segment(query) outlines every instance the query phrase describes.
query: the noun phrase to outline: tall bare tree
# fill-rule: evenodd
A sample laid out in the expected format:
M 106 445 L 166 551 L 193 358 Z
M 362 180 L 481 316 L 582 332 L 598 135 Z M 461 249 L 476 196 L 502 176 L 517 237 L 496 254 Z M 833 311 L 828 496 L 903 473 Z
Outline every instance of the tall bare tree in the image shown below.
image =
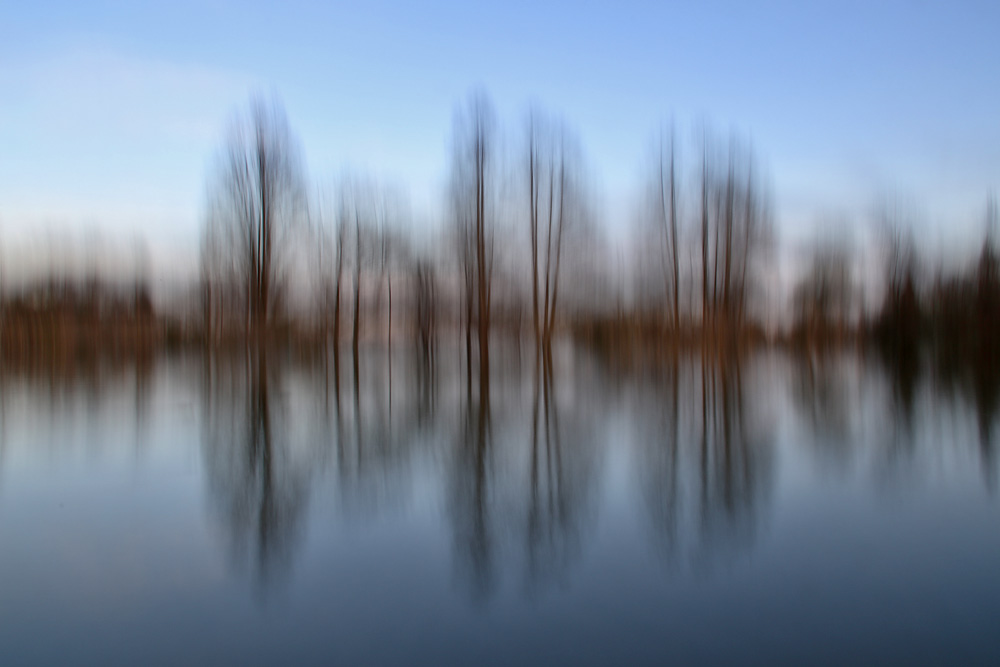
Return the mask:
M 333 340 L 335 364 L 335 371 L 338 375 L 339 382 L 339 357 L 341 310 L 341 294 L 343 277 L 345 246 L 347 239 L 347 223 L 346 216 L 338 216 L 337 231 L 336 274 L 334 289 L 333 320 Z
M 679 295 L 680 273 L 678 237 L 678 181 L 676 163 L 676 146 L 674 129 L 671 125 L 668 145 L 664 145 L 667 139 L 662 132 L 658 142 L 654 195 L 655 207 L 655 217 L 661 232 L 661 250 L 665 292 L 670 327 L 676 332 L 680 326 L 680 299 Z
M 720 150 L 705 132 L 699 188 L 701 197 L 700 211 L 702 274 L 702 326 L 707 335 L 734 340 L 744 328 L 748 315 L 748 302 L 754 293 L 753 286 L 761 259 L 766 253 L 770 236 L 770 216 L 767 195 L 763 188 L 761 179 L 755 175 L 753 152 L 733 137 L 726 148 Z
M 702 305 L 701 322 L 703 331 L 707 326 L 709 319 L 709 303 L 708 292 L 709 288 L 708 273 L 709 269 L 708 252 L 709 210 L 709 163 L 707 137 L 704 137 L 702 148 L 702 160 L 700 180 L 700 212 L 702 276 Z
M 460 246 L 459 252 L 465 274 L 467 319 L 467 357 L 471 356 L 469 342 L 472 310 L 474 306 L 478 340 L 480 392 L 482 397 L 488 396 L 489 384 L 489 339 L 494 259 L 493 221 L 494 217 L 495 122 L 491 103 L 484 93 L 476 93 L 455 119 L 451 182 L 451 197 Z
M 234 121 L 212 186 L 207 234 L 214 238 L 220 248 L 232 254 L 232 262 L 223 262 L 222 269 L 231 268 L 243 290 L 243 316 L 247 336 L 262 340 L 278 304 L 273 298 L 285 279 L 283 253 L 291 226 L 304 212 L 303 181 L 297 146 L 292 137 L 284 112 L 277 102 L 254 97 L 247 113 Z
M 581 159 L 578 143 L 562 121 L 552 121 L 534 111 L 529 115 L 528 128 L 529 230 L 532 268 L 531 278 L 532 320 L 537 352 L 547 353 L 550 348 L 555 325 L 563 254 L 566 236 L 573 228 L 578 229 L 589 213 L 580 181 Z
M 325 358 L 332 346 L 335 370 L 339 372 L 339 353 L 341 314 L 341 293 L 343 282 L 345 251 L 347 240 L 347 221 L 343 211 L 344 201 L 337 202 L 339 209 L 333 205 L 333 198 L 320 195 L 320 205 L 316 207 L 316 226 L 313 231 L 317 264 L 315 277 L 317 284 L 316 303 L 318 310 L 319 334 Z

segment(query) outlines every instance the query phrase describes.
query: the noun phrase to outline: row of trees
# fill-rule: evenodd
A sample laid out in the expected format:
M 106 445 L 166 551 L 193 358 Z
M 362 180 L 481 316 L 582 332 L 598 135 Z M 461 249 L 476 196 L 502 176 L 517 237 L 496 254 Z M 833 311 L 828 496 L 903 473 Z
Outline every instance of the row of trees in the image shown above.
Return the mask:
M 262 342 L 279 335 L 320 342 L 340 368 L 341 344 L 349 339 L 356 372 L 361 340 L 378 337 L 391 349 L 395 325 L 430 364 L 440 335 L 463 341 L 469 391 L 476 376 L 481 394 L 488 394 L 491 337 L 499 330 L 517 340 L 529 333 L 539 365 L 547 367 L 556 331 L 571 329 L 576 335 L 626 348 L 646 338 L 658 346 L 707 345 L 718 351 L 732 351 L 762 331 L 766 280 L 774 275 L 771 189 L 751 147 L 735 136 L 723 140 L 704 129 L 693 143 L 679 142 L 674 127 L 661 131 L 647 168 L 648 188 L 640 211 L 638 269 L 612 277 L 608 249 L 598 250 L 595 206 L 580 142 L 564 122 L 535 109 L 527 115 L 514 152 L 501 145 L 501 126 L 486 94 L 477 93 L 455 114 L 445 219 L 435 228 L 413 226 L 403 195 L 370 179 L 346 176 L 326 198 L 309 198 L 300 152 L 281 107 L 257 98 L 231 130 L 213 182 L 203 245 L 201 293 L 203 333 L 213 345 L 228 339 Z M 903 225 L 886 217 L 879 268 L 884 277 L 881 300 L 861 297 L 857 263 L 845 244 L 817 248 L 793 293 L 793 332 L 798 340 L 840 341 L 860 335 L 910 344 L 933 312 L 943 316 L 973 291 L 984 317 L 995 317 L 996 248 L 988 234 L 975 280 L 937 278 L 932 286 L 919 279 L 916 253 Z M 613 297 L 608 286 L 633 278 L 639 287 L 627 304 L 621 284 Z M 861 303 L 882 303 L 875 314 Z M 683 160 L 685 143 L 694 159 Z
M 974 351 L 981 356 L 990 353 L 1000 314 L 1000 248 L 996 245 L 1000 227 L 995 199 L 987 200 L 983 237 L 977 257 L 967 263 L 947 268 L 920 253 L 910 227 L 894 206 L 880 211 L 876 228 L 875 259 L 874 276 L 881 284 L 877 294 L 871 294 L 864 281 L 866 259 L 847 239 L 839 238 L 818 245 L 809 252 L 807 266 L 794 290 L 792 335 L 797 342 L 818 346 L 871 339 L 883 346 L 913 352 L 921 341 L 933 341 L 937 347 L 947 346 L 955 350 Z
M 345 324 L 349 324 L 355 372 L 365 319 L 369 336 L 383 331 L 389 348 L 393 341 L 393 279 L 403 283 L 403 326 L 419 346 L 426 361 L 432 359 L 438 324 L 463 333 L 469 382 L 477 366 L 480 393 L 488 393 L 491 337 L 498 293 L 503 291 L 503 325 L 520 329 L 522 309 L 515 280 L 501 280 L 516 275 L 517 253 L 501 218 L 502 178 L 496 119 L 487 96 L 478 93 L 455 118 L 446 224 L 431 237 L 417 238 L 401 195 L 371 180 L 349 175 L 326 200 L 308 202 L 299 152 L 281 108 L 274 104 L 255 98 L 248 114 L 235 122 L 210 188 L 210 206 L 202 245 L 201 316 L 205 338 L 214 345 L 227 340 L 264 341 L 294 328 L 328 347 L 338 369 Z M 532 322 L 537 351 L 550 350 L 556 318 L 565 237 L 591 217 L 575 171 L 580 152 L 562 124 L 532 115 L 529 131 L 527 188 L 531 199 L 524 213 L 530 229 Z M 292 326 L 291 304 L 306 292 L 309 306 Z
M 394 277 L 403 283 L 403 325 L 431 357 L 436 323 L 464 335 L 467 368 L 477 366 L 481 392 L 488 388 L 491 331 L 497 325 L 520 334 L 529 325 L 538 360 L 545 360 L 561 321 L 579 325 L 583 313 L 612 312 L 615 304 L 596 303 L 607 294 L 577 289 L 572 302 L 561 293 L 566 274 L 591 277 L 591 285 L 611 283 L 611 276 L 598 274 L 602 261 L 581 249 L 594 235 L 596 214 L 580 143 L 564 122 L 533 109 L 526 119 L 523 144 L 512 165 L 504 162 L 496 116 L 488 98 L 479 92 L 455 115 L 446 223 L 425 239 L 416 238 L 401 198 L 371 181 L 345 178 L 331 202 L 309 202 L 298 150 L 280 106 L 254 99 L 248 114 L 234 124 L 213 183 L 202 255 L 202 318 L 206 337 L 215 344 L 228 337 L 260 341 L 289 326 L 295 281 L 312 295 L 307 320 L 339 364 L 343 314 L 350 308 L 352 353 L 356 359 L 364 315 L 369 317 L 372 331 L 384 331 L 391 345 Z M 717 340 L 737 340 L 750 318 L 754 287 L 770 237 L 769 203 L 750 150 L 734 139 L 724 146 L 704 133 L 696 167 L 681 168 L 673 131 L 658 147 L 658 159 L 651 172 L 655 186 L 645 228 L 657 233 L 664 287 L 656 309 L 662 311 L 665 338 L 675 342 L 698 332 Z M 292 239 L 309 239 L 312 271 L 303 272 L 302 249 Z M 681 304 L 683 283 L 700 292 L 700 303 Z M 353 290 L 353 304 L 344 303 Z
M 311 196 L 298 144 L 278 102 L 256 98 L 231 126 L 211 180 L 201 251 L 198 324 L 187 331 L 213 346 L 245 340 L 261 350 L 275 337 L 321 345 L 339 370 L 343 345 L 347 340 L 355 363 L 363 340 L 377 338 L 391 349 L 394 333 L 417 347 L 429 365 L 441 335 L 463 342 L 469 387 L 478 375 L 480 392 L 489 390 L 490 338 L 532 339 L 539 364 L 546 362 L 559 330 L 622 350 L 646 341 L 658 346 L 708 345 L 730 351 L 762 331 L 766 281 L 774 278 L 772 215 L 767 179 L 750 146 L 734 136 L 724 140 L 704 129 L 693 141 L 678 141 L 674 128 L 664 128 L 650 150 L 645 195 L 637 216 L 638 245 L 619 254 L 597 239 L 597 211 L 580 142 L 564 121 L 533 108 L 515 132 L 505 132 L 485 94 L 477 93 L 456 112 L 444 219 L 430 225 L 413 225 L 403 194 L 370 178 L 349 175 L 319 196 Z M 826 244 L 809 252 L 790 301 L 793 340 L 814 344 L 865 338 L 905 347 L 921 337 L 947 341 L 975 331 L 977 350 L 996 328 L 997 292 L 996 205 L 990 204 L 983 250 L 976 265 L 963 273 L 929 272 L 897 211 L 885 209 L 876 266 L 865 266 L 848 243 Z M 26 292 L 21 300 L 30 317 L 3 316 L 0 335 L 27 355 L 50 308 Z M 135 329 L 151 341 L 163 340 L 165 328 L 144 287 L 142 299 L 147 324 Z M 875 296 L 875 273 L 881 277 L 880 296 Z M 514 151 L 500 139 L 515 136 Z
M 687 171 L 679 165 L 676 132 L 663 133 L 657 150 L 648 216 L 660 234 L 659 253 L 663 270 L 666 329 L 676 332 L 698 328 L 705 337 L 715 340 L 738 338 L 744 334 L 760 296 L 759 287 L 763 265 L 773 240 L 770 199 L 752 150 L 734 137 L 724 144 L 705 131 L 700 138 L 700 161 Z M 700 304 L 690 303 L 682 310 L 681 298 L 682 279 L 700 294 Z M 689 255 L 689 275 L 683 276 L 682 263 L 686 249 Z M 684 172 L 693 173 L 689 184 L 681 179 Z M 689 193 L 687 202 L 681 201 L 685 192 Z

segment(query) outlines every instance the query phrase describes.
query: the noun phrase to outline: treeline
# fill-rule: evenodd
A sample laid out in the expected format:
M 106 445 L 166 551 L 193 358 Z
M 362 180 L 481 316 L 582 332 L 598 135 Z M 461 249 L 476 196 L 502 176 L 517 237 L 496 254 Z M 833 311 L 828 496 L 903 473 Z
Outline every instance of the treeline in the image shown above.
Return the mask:
M 916 358 L 923 348 L 930 348 L 941 363 L 975 360 L 996 367 L 995 343 L 1000 332 L 1000 250 L 997 245 L 998 221 L 995 199 L 987 201 L 983 237 L 978 254 L 960 266 L 947 269 L 933 258 L 921 256 L 910 229 L 887 213 L 881 220 L 875 270 L 882 288 L 873 287 L 860 278 L 863 263 L 845 242 L 822 244 L 812 252 L 807 269 L 793 292 L 793 323 L 787 339 L 799 347 L 822 348 L 847 345 L 868 345 L 897 357 Z
M 148 355 L 167 344 L 181 345 L 182 326 L 180 321 L 170 321 L 155 311 L 147 280 L 143 279 L 120 283 L 100 279 L 93 275 L 81 280 L 52 276 L 4 292 L 0 304 L 0 355 L 6 368 L 41 361 L 57 366 L 97 360 L 100 355 L 120 359 Z
M 565 121 L 532 108 L 519 123 L 503 129 L 487 96 L 478 92 L 457 110 L 451 134 L 447 192 L 442 221 L 416 223 L 403 194 L 372 176 L 349 174 L 332 183 L 309 185 L 300 147 L 279 103 L 257 97 L 232 123 L 210 179 L 197 282 L 180 308 L 156 312 L 143 278 L 129 294 L 116 295 L 93 284 L 72 286 L 44 280 L 17 293 L 4 291 L 1 347 L 8 356 L 43 348 L 134 343 L 265 349 L 278 342 L 324 352 L 339 367 L 342 353 L 357 363 L 361 345 L 412 346 L 431 365 L 442 340 L 462 348 L 471 388 L 474 368 L 481 392 L 488 392 L 491 338 L 499 336 L 532 346 L 539 364 L 549 364 L 554 339 L 565 334 L 615 354 L 638 349 L 706 348 L 727 356 L 759 342 L 782 342 L 805 350 L 864 343 L 911 353 L 925 342 L 965 354 L 990 355 L 997 325 L 998 294 L 995 204 L 989 206 L 986 237 L 977 263 L 958 273 L 927 272 L 904 225 L 885 222 L 877 269 L 882 286 L 865 281 L 859 260 L 845 243 L 817 246 L 794 285 L 783 325 L 775 323 L 776 248 L 769 181 L 751 146 L 737 136 L 720 137 L 703 128 L 691 141 L 679 141 L 674 127 L 663 128 L 650 148 L 642 199 L 635 216 L 633 247 L 610 247 L 600 232 L 600 213 L 581 142 Z
M 281 108 L 258 98 L 232 128 L 210 188 L 211 200 L 203 241 L 199 301 L 203 340 L 214 346 L 230 341 L 264 341 L 284 330 L 329 350 L 337 364 L 348 344 L 355 360 L 361 344 L 375 339 L 391 348 L 394 339 L 415 342 L 424 358 L 433 359 L 436 341 L 445 337 L 463 346 L 467 368 L 477 367 L 481 392 L 488 389 L 490 338 L 496 334 L 532 341 L 539 363 L 545 363 L 559 331 L 593 342 L 617 345 L 642 330 L 673 346 L 705 343 L 732 349 L 760 329 L 761 281 L 773 235 L 767 184 L 749 146 L 735 138 L 723 143 L 704 131 L 693 165 L 682 165 L 673 132 L 662 134 L 650 173 L 651 187 L 640 230 L 659 248 L 659 288 L 626 301 L 622 282 L 637 276 L 614 276 L 613 254 L 599 234 L 597 206 L 580 142 L 564 121 L 532 108 L 516 133 L 502 133 L 488 97 L 477 93 L 455 114 L 445 218 L 433 231 L 413 225 L 402 196 L 371 178 L 345 176 L 326 198 L 309 197 L 298 148 Z M 500 135 L 516 136 L 513 147 L 500 145 Z

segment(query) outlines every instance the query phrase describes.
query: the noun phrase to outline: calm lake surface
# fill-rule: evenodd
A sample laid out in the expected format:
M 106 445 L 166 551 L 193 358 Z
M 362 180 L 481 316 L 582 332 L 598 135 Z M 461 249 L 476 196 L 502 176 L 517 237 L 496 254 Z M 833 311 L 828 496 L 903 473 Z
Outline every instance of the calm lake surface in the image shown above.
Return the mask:
M 0 383 L 0 664 L 496 664 L 774 663 L 932 662 L 1000 664 L 1000 502 L 997 495 L 997 382 L 898 369 L 852 354 L 811 359 L 764 352 L 727 369 L 697 358 L 614 371 L 580 350 L 558 349 L 552 383 L 536 382 L 530 355 L 498 354 L 488 404 L 468 395 L 458 353 L 442 354 L 433 373 L 400 351 L 389 364 L 382 353 L 363 354 L 356 384 L 348 355 L 336 383 L 320 364 L 273 358 L 256 370 L 238 360 L 208 362 L 195 356 L 76 371 L 7 372 Z

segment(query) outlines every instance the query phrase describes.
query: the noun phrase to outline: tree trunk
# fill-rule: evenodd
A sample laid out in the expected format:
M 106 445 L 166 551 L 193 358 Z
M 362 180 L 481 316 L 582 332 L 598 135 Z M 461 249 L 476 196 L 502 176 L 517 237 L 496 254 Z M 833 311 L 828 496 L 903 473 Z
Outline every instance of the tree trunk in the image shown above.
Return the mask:
M 679 309 L 679 257 L 678 253 L 676 191 L 675 164 L 675 157 L 673 133 L 671 139 L 670 181 L 670 220 L 672 255 L 674 324 L 675 332 L 679 332 L 680 328 Z
M 361 304 L 360 299 L 361 261 L 362 261 L 361 252 L 360 224 L 357 211 L 355 212 L 356 222 L 356 260 L 355 283 L 355 292 L 353 322 L 352 351 L 355 381 L 356 387 L 359 380 L 359 340 L 360 308 Z
M 530 231 L 532 270 L 532 318 L 535 343 L 536 367 L 538 363 L 541 343 L 539 317 L 539 274 L 538 251 L 538 209 L 536 175 L 536 162 L 537 158 L 535 147 L 534 127 L 532 122 L 529 132 L 529 188 L 530 210 Z

